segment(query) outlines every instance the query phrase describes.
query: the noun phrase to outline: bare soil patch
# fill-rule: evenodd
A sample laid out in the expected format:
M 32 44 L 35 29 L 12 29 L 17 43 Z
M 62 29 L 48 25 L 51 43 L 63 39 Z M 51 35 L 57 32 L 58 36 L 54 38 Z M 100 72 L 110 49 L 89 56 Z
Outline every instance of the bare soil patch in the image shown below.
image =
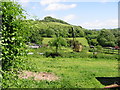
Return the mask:
M 23 79 L 27 79 L 32 78 L 35 80 L 44 80 L 51 81 L 55 81 L 59 79 L 55 74 L 51 73 L 43 72 L 38 72 L 40 73 L 36 72 L 27 71 L 23 71 L 19 73 L 18 77 Z

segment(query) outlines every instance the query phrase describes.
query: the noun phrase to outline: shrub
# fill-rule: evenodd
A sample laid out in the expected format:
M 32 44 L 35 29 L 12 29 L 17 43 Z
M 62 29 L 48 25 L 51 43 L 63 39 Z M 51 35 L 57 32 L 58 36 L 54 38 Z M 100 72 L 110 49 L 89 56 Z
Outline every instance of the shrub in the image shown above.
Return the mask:
M 22 66 L 24 62 L 20 57 L 21 56 L 25 54 L 24 52 L 25 50 L 24 45 L 25 47 L 24 41 L 20 32 L 22 29 L 23 25 L 22 20 L 24 17 L 22 10 L 23 12 L 23 10 L 20 5 L 14 2 L 3 2 L 1 3 L 2 5 L 2 29 L 1 27 L 2 33 L 2 72 L 3 70 L 2 75 L 3 75 L 2 82 L 2 86 L 3 88 L 7 88 L 11 87 L 15 84 L 17 84 L 16 81 L 18 77 L 17 78 L 17 74 L 16 76 L 18 70 L 22 69 Z
M 23 26 L 21 18 L 24 18 L 22 11 L 24 10 L 20 7 L 20 5 L 14 2 L 2 2 L 2 64 L 3 68 L 1 69 L 5 70 L 9 70 L 13 68 L 17 68 L 21 65 L 18 64 L 22 62 L 20 59 L 16 59 L 20 56 L 24 54 L 23 51 L 24 53 L 24 41 L 21 36 L 19 32 L 21 29 L 22 31 L 22 26 Z
M 62 47 L 60 46 L 66 46 L 67 44 L 66 40 L 58 35 L 59 36 L 56 35 L 53 40 L 52 39 L 49 43 L 50 46 L 55 46 L 55 53 L 57 54 L 58 53 L 58 49 Z
M 45 55 L 46 57 L 50 57 L 54 58 L 62 55 L 60 53 L 50 52 L 46 52 Z
M 95 47 L 97 48 L 97 52 L 102 52 L 103 50 L 102 46 L 98 45 Z

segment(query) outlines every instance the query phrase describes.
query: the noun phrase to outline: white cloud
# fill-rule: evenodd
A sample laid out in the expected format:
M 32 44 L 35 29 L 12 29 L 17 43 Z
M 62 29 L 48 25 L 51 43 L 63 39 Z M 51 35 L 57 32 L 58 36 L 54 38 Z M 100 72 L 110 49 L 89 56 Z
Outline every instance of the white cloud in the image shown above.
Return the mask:
M 25 2 L 23 3 L 28 2 L 31 0 L 18 0 L 18 2 Z
M 66 10 L 71 8 L 75 8 L 76 6 L 76 4 L 67 5 L 63 4 L 53 3 L 54 4 L 49 4 L 47 8 L 44 9 L 47 10 L 54 10 L 52 11 L 57 10 Z
M 74 14 L 70 14 L 70 15 L 65 16 L 63 19 L 68 22 L 74 19 L 75 19 L 75 15 Z
M 102 0 L 99 2 L 104 3 L 110 2 L 110 0 Z
M 23 7 L 27 7 L 29 2 L 31 1 L 29 0 L 18 0 L 18 2 L 20 2 Z
M 32 9 L 36 9 L 35 5 L 34 7 L 33 5 Z
M 118 20 L 116 19 L 110 19 L 112 20 L 101 21 L 97 20 L 93 22 L 88 22 L 81 24 L 80 25 L 85 28 L 92 29 L 96 29 L 109 28 L 107 29 L 112 28 L 117 28 L 118 26 Z
M 41 5 L 45 5 L 57 2 L 119 2 L 119 0 L 29 0 L 31 2 L 40 2 Z M 26 2 L 28 0 L 16 0 L 14 0 L 19 2 L 20 1 Z
M 61 1 L 59 0 L 41 0 L 40 3 L 41 5 L 45 5 L 55 3 Z
M 52 11 L 57 10 L 67 10 L 67 9 L 76 7 L 76 4 L 72 4 L 68 5 L 59 3 L 62 2 L 66 2 L 68 0 L 41 0 L 40 3 L 42 5 L 47 5 L 45 9 L 46 10 L 51 11 L 49 10 L 54 10 Z
M 46 5 L 55 3 L 60 2 L 64 2 L 68 0 L 41 0 L 40 3 L 42 5 Z

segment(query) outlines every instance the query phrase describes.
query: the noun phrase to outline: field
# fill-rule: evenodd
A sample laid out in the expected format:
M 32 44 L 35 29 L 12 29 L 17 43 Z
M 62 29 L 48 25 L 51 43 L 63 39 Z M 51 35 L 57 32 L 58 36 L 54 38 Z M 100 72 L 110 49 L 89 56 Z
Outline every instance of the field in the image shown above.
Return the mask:
M 81 37 L 82 38 L 76 38 L 76 40 L 78 40 L 82 45 L 89 46 L 87 40 L 86 39 Z M 43 40 L 43 44 L 48 44 L 48 42 L 53 38 L 44 38 Z M 71 39 L 73 38 L 69 38 L 67 39 Z
M 29 69 L 27 70 L 34 72 L 49 72 L 53 73 L 59 77 L 61 79 L 57 81 L 35 81 L 31 79 L 32 80 L 20 79 L 20 81 L 24 83 L 20 83 L 17 86 L 18 88 L 22 87 L 27 88 L 103 88 L 104 86 L 98 82 L 95 78 L 96 77 L 116 77 L 118 73 L 117 70 L 117 60 L 109 60 L 101 59 L 83 58 L 46 58 L 39 55 L 29 55 L 28 58 L 28 63 L 25 65 L 29 65 Z M 12 86 L 15 87 L 17 87 L 16 86 Z
M 48 44 L 49 41 L 53 39 L 54 38 L 43 38 L 42 44 L 43 43 L 44 44 Z
M 75 38 L 75 40 L 79 41 L 82 45 L 87 46 L 89 46 L 87 40 L 83 37 L 84 38 L 80 37 L 82 38 Z M 74 39 L 72 38 L 67 38 L 70 39 Z
M 25 64 L 24 62 L 26 68 L 25 69 L 25 70 L 35 72 L 41 72 L 54 73 L 58 78 L 59 76 L 59 80 L 53 81 L 45 81 L 47 80 L 40 81 L 36 81 L 32 79 L 19 79 L 17 82 L 19 83 L 12 86 L 14 88 L 18 87 L 16 88 L 101 88 L 105 87 L 98 81 L 97 81 L 95 77 L 117 77 L 118 75 L 118 64 L 117 59 L 115 59 L 114 55 L 106 55 L 106 57 L 96 58 L 92 58 L 85 56 L 84 52 L 78 53 L 71 53 L 76 57 L 72 57 L 67 54 L 70 54 L 69 50 L 66 52 L 62 54 L 65 54 L 69 56 L 65 57 L 58 57 L 54 58 L 48 57 L 47 59 L 44 55 L 40 55 L 37 53 L 45 53 L 45 49 L 46 51 L 50 51 L 50 49 L 42 48 L 38 49 L 31 49 L 30 51 L 35 53 L 32 55 L 28 55 L 26 58 L 27 62 Z M 92 55 L 93 54 L 89 52 L 88 55 Z M 113 59 L 108 57 L 113 57 Z M 83 56 L 85 57 L 80 57 Z

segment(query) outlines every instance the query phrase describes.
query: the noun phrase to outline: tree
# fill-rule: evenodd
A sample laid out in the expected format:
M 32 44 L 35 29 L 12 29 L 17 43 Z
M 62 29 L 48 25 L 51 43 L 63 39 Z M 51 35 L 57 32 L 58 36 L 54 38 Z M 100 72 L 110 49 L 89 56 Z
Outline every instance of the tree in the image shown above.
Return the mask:
M 59 19 L 53 18 L 50 16 L 46 16 L 48 17 L 45 17 L 43 21 L 52 22 L 56 22 L 65 24 L 69 24 L 68 23 L 64 21 Z
M 114 35 L 108 30 L 105 29 L 101 30 L 101 31 L 99 35 L 98 34 L 97 40 L 101 46 L 115 46 L 115 39 Z
M 55 34 L 53 29 L 51 28 L 50 28 L 46 30 L 46 35 L 47 37 L 51 37 Z
M 41 36 L 38 31 L 33 31 L 31 37 L 30 38 L 30 42 L 35 43 L 41 45 L 39 44 L 43 44 L 42 43 L 43 38 Z
M 62 46 L 66 46 L 67 44 L 66 40 L 63 38 L 59 36 L 60 37 L 56 37 L 56 35 L 53 40 L 49 42 L 50 46 L 55 46 L 55 53 L 58 53 L 58 49 Z
M 98 43 L 97 39 L 91 39 L 90 41 L 91 45 L 96 46 L 98 45 Z
M 77 26 L 75 28 L 76 34 L 75 32 L 76 36 L 77 37 L 84 37 L 84 32 L 82 28 L 83 27 Z

